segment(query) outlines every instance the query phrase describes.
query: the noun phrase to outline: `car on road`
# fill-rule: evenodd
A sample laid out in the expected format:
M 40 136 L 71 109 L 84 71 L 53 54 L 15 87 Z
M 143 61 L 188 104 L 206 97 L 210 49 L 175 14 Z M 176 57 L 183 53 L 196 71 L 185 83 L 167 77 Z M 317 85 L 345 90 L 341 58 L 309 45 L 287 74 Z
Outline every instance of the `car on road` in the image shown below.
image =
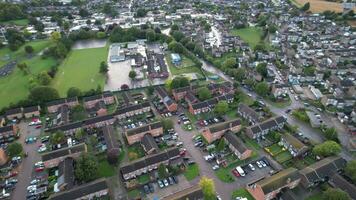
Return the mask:
M 287 112 L 287 114 L 291 112 L 291 109 L 287 109 L 285 112 L 286 114 Z
M 35 168 L 36 173 L 37 172 L 41 172 L 44 171 L 45 168 L 43 167 L 39 167 Z

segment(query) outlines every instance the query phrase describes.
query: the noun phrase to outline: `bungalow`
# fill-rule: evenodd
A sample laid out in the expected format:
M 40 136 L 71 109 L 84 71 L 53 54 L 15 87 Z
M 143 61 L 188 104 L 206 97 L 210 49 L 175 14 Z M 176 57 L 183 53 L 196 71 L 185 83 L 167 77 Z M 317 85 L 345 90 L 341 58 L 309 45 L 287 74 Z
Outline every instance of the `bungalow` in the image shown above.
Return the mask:
M 62 191 L 71 189 L 74 185 L 75 184 L 74 167 L 74 159 L 70 157 L 68 157 L 63 160 L 63 161 L 59 163 L 58 170 L 58 177 L 57 182 L 54 187 L 54 190 L 57 191 Z
M 5 114 L 5 115 L 8 120 L 17 119 L 21 119 L 23 116 L 23 108 L 14 108 L 16 109 L 11 109 L 6 111 Z
M 173 147 L 160 152 L 156 154 L 152 154 L 144 157 L 142 158 L 129 163 L 123 164 L 120 169 L 122 176 L 125 181 L 136 177 L 158 168 L 160 164 L 168 165 L 171 161 L 177 159 L 179 156 L 179 150 L 177 147 Z
M 301 156 L 308 151 L 309 148 L 305 145 L 299 140 L 292 135 L 288 133 L 285 133 L 284 135 L 283 133 L 281 139 L 280 144 L 282 144 L 285 149 L 289 149 L 288 150 L 291 154 L 294 157 Z
M 27 107 L 23 108 L 23 113 L 25 118 L 39 117 L 40 115 L 40 108 L 37 104 L 37 106 Z
M 234 119 L 236 120 L 232 120 L 220 123 L 216 125 L 213 125 L 203 129 L 202 132 L 202 136 L 206 139 L 208 143 L 212 143 L 214 141 L 219 139 L 223 136 L 225 132 L 229 131 L 234 132 L 238 132 L 241 128 L 241 121 L 238 119 Z
M 301 180 L 297 169 L 293 168 L 289 168 L 281 171 L 267 178 L 261 180 L 253 184 L 246 187 L 247 190 L 255 200 L 270 200 L 276 198 L 278 194 L 282 191 L 286 189 L 292 189 L 296 187 L 299 183 L 300 181 Z
M 108 159 L 112 158 L 112 157 L 116 158 L 119 156 L 120 150 L 120 145 L 118 140 L 115 136 L 115 134 L 114 127 L 111 125 L 107 125 L 102 128 L 105 141 L 107 149 L 107 155 Z
M 161 123 L 162 122 L 156 122 L 154 123 L 148 124 L 137 128 L 125 130 L 126 139 L 127 139 L 129 145 L 131 145 L 137 142 L 140 142 L 146 133 L 147 134 L 151 134 L 154 138 L 163 134 L 163 127 Z
M 176 102 L 170 98 L 166 90 L 161 86 L 159 86 L 155 88 L 156 93 L 160 98 L 161 100 L 164 104 L 169 112 L 173 112 L 177 111 L 178 106 Z
M 136 104 L 123 107 L 124 108 L 117 109 L 115 113 L 114 114 L 115 118 L 116 118 L 119 120 L 126 119 L 126 118 L 141 114 L 152 111 L 151 110 L 151 107 L 149 102 L 144 102 L 140 104 Z
M 0 144 L 6 143 L 14 141 L 17 134 L 17 130 L 18 131 L 16 126 L 14 125 L 10 125 L 8 126 L 0 127 Z
M 50 113 L 54 113 L 58 112 L 58 110 L 61 106 L 66 105 L 70 108 L 74 108 L 72 107 L 79 105 L 79 103 L 77 97 L 71 97 L 73 98 L 68 98 L 60 99 L 47 103 L 47 111 Z
M 224 139 L 230 150 L 241 160 L 243 160 L 249 158 L 252 154 L 252 150 L 248 149 L 245 145 L 241 140 L 241 139 L 237 137 L 234 133 L 230 132 L 226 132 L 224 135 Z
M 106 104 L 104 105 L 110 105 L 116 103 L 116 98 L 113 94 L 112 92 L 107 91 L 102 94 L 88 97 L 86 97 L 83 99 L 85 108 L 87 109 L 91 109 L 91 108 L 95 107 L 95 106 L 98 102 L 102 101 Z
M 269 131 L 276 130 L 283 128 L 283 127 L 286 122 L 286 118 L 285 118 L 282 116 L 278 116 L 264 121 L 258 124 L 253 125 L 246 128 L 245 134 L 252 139 L 259 139 L 263 136 L 267 134 Z
M 60 192 L 54 194 L 49 197 L 50 200 L 68 200 L 73 199 L 77 200 L 82 199 L 100 199 L 100 197 L 104 197 L 109 195 L 109 188 L 107 183 L 105 179 L 103 178 L 88 183 L 77 186 L 67 191 Z
M 203 200 L 204 198 L 204 196 L 201 187 L 197 184 L 196 184 L 192 186 L 181 190 L 177 192 L 173 193 L 163 197 L 162 200 Z
M 76 158 L 79 157 L 80 154 L 84 152 L 87 152 L 87 147 L 85 143 L 82 143 L 77 145 L 60 149 L 46 153 L 42 154 L 42 161 L 43 161 L 46 168 L 51 168 L 56 167 L 68 157 Z
M 335 173 L 339 173 L 345 167 L 346 163 L 346 162 L 343 158 L 339 157 L 327 157 L 301 170 L 300 169 L 301 179 L 301 184 L 306 188 L 312 187 L 324 182 L 330 179 Z
M 238 107 L 238 111 L 237 111 L 239 115 L 248 121 L 250 122 L 248 123 L 254 124 L 259 123 L 261 120 L 261 118 L 257 112 L 248 106 L 244 104 L 240 103 Z
M 151 134 L 145 134 L 142 139 L 141 144 L 144 150 L 147 155 L 157 153 L 159 150 L 159 148 L 156 142 L 152 136 Z

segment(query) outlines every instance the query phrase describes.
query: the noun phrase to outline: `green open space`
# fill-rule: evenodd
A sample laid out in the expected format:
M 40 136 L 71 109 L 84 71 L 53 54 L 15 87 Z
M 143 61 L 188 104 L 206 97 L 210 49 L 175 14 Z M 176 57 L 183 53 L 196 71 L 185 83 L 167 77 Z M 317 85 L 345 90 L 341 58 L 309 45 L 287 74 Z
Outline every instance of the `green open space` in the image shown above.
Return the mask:
M 282 163 L 286 162 L 287 161 L 292 159 L 292 155 L 289 153 L 291 152 L 285 151 L 280 153 L 274 157 L 277 162 Z
M 246 27 L 248 28 L 235 29 L 231 32 L 233 35 L 238 36 L 247 43 L 248 43 L 251 48 L 253 48 L 261 41 L 262 31 L 260 28 L 256 27 Z
M 102 177 L 110 177 L 115 175 L 117 170 L 115 167 L 115 166 L 109 164 L 107 160 L 108 159 L 100 159 L 99 162 L 99 176 Z
M 323 199 L 323 194 L 320 192 L 317 193 L 312 195 L 306 198 L 306 200 L 319 200 Z
M 254 199 L 251 195 L 246 189 L 241 188 L 239 189 L 238 189 L 234 191 L 233 191 L 232 195 L 232 199 L 236 199 L 238 197 L 247 198 L 247 200 L 254 200 Z
M 270 146 L 265 148 L 265 150 L 273 156 L 274 156 L 282 152 L 283 151 L 282 147 L 277 144 L 274 144 Z
M 54 87 L 58 90 L 60 96 L 65 97 L 67 90 L 71 87 L 77 87 L 83 91 L 87 91 L 91 89 L 96 89 L 99 84 L 102 89 L 104 87 L 106 76 L 99 73 L 100 63 L 107 60 L 108 50 L 106 46 L 102 48 L 92 48 L 88 49 L 72 50 L 67 57 L 60 66 L 52 85 Z
M 0 24 L 7 25 L 12 25 L 23 26 L 27 26 L 29 24 L 29 20 L 27 19 L 19 19 L 15 20 L 11 20 L 3 22 L 0 22 Z
M 201 76 L 203 76 L 202 72 L 195 64 L 192 60 L 185 56 L 181 54 L 180 55 L 182 60 L 180 65 L 176 66 L 172 63 L 171 56 L 170 52 L 169 54 L 168 52 L 165 57 L 171 73 L 173 75 L 180 75 L 190 73 L 195 73 Z
M 136 199 L 140 197 L 140 191 L 137 189 L 135 189 L 128 192 L 128 197 L 131 199 Z
M 130 161 L 135 160 L 141 158 L 145 156 L 145 153 L 143 149 L 140 145 L 132 145 L 128 147 L 128 158 Z
M 138 182 L 141 184 L 145 184 L 149 182 L 150 180 L 150 176 L 147 174 L 145 174 L 138 177 Z
M 188 181 L 192 180 L 198 176 L 199 176 L 199 166 L 196 164 L 191 164 L 193 165 L 188 165 L 188 166 L 185 171 L 184 174 L 184 175 Z

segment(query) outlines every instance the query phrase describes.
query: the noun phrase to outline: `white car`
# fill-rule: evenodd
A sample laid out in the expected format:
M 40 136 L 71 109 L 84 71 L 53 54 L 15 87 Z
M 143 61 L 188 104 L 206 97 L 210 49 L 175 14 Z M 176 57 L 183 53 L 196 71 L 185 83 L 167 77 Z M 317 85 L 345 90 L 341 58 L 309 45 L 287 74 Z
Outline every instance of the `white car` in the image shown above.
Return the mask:
M 219 169 L 219 165 L 215 165 L 211 168 L 214 170 L 215 170 Z
M 31 181 L 30 184 L 31 185 L 35 185 L 39 183 L 41 181 L 39 179 L 35 179 Z
M 257 166 L 260 168 L 262 168 L 263 167 L 261 163 L 258 161 L 256 161 Z
M 260 162 L 263 167 L 266 167 L 267 166 L 265 162 L 261 160 Z
M 27 187 L 27 191 L 35 191 L 37 188 L 37 186 L 35 185 L 31 185 Z
M 254 171 L 255 171 L 255 167 L 251 164 L 248 165 L 251 170 Z
M 48 149 L 47 148 L 46 146 L 41 146 L 38 150 L 39 153 L 44 152 Z

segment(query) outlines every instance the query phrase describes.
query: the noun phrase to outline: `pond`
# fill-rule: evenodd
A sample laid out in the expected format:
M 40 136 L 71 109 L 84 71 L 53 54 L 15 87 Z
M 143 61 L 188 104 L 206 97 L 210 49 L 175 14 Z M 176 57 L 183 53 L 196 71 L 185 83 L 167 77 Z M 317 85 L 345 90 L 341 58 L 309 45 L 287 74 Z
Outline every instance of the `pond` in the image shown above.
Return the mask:
M 96 48 L 100 48 L 106 46 L 107 39 L 91 39 L 89 40 L 82 40 L 76 41 L 72 47 L 72 49 L 81 49 Z

